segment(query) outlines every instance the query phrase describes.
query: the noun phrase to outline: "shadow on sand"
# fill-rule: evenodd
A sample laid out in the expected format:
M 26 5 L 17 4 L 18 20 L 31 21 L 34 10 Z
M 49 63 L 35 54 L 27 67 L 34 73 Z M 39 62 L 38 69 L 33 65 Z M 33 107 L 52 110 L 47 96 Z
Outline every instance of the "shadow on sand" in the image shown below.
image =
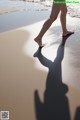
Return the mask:
M 42 65 L 48 67 L 49 69 L 49 70 L 46 81 L 46 88 L 44 94 L 44 102 L 41 102 L 40 98 L 39 97 L 37 89 L 34 94 L 35 109 L 36 113 L 36 119 L 39 120 L 71 120 L 70 115 L 68 99 L 66 95 L 67 91 L 68 93 L 68 89 L 67 85 L 62 82 L 62 68 L 61 64 L 64 57 L 64 49 L 65 43 L 67 39 L 70 35 L 66 37 L 64 37 L 62 38 L 62 42 L 59 46 L 57 51 L 57 55 L 54 61 L 53 62 L 46 58 L 41 54 L 41 50 L 40 47 L 34 55 L 34 57 L 37 57 Z
M 80 120 L 80 106 L 78 107 L 77 107 L 74 120 Z

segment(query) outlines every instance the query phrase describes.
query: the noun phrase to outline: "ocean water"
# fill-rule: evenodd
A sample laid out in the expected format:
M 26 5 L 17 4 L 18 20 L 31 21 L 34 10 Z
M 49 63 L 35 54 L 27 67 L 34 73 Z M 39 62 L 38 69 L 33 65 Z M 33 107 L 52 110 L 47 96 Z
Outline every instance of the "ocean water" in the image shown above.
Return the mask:
M 33 0 L 35 1 L 33 2 L 26 2 L 28 1 L 32 1 L 30 0 L 23 1 L 25 0 L 21 1 L 22 0 L 0 0 L 0 8 L 12 8 L 10 7 L 15 8 L 17 8 L 22 11 L 24 10 L 25 11 L 38 11 L 51 10 L 51 5 L 52 7 L 53 0 L 46 0 L 41 2 L 40 0 Z M 77 17 L 80 18 L 80 4 L 67 4 L 68 10 L 68 14 L 73 17 Z M 79 1 L 80 1 L 80 0 L 77 0 Z M 35 2 L 37 1 L 37 3 Z
M 68 12 L 70 16 L 75 17 L 76 17 L 80 18 L 80 4 L 80 0 L 66 0 L 67 2 Z M 53 1 L 54 0 L 44 0 L 42 3 L 47 6 L 48 6 L 48 7 L 52 5 Z M 79 4 L 74 3 L 77 1 L 79 2 Z M 73 3 L 69 3 L 68 1 L 72 2 Z M 34 1 L 35 1 L 36 0 L 34 0 Z M 75 2 L 73 2 L 73 1 L 74 1 Z
M 26 11 L 35 11 L 48 10 L 49 8 L 43 5 L 39 2 L 40 3 L 37 3 L 33 2 L 35 3 L 31 2 L 27 2 L 16 0 L 0 0 L 0 8 L 16 8 L 23 11 L 23 10 Z
M 80 0 L 66 0 L 67 4 L 68 11 L 69 15 L 73 17 L 77 17 L 80 18 Z M 53 2 L 53 0 L 46 0 L 42 3 L 47 6 L 51 6 Z M 74 3 L 77 1 L 78 1 L 78 4 Z M 72 2 L 72 3 L 67 2 L 69 1 Z M 35 1 L 36 0 L 34 0 L 34 1 Z M 74 1 L 75 2 L 73 2 L 73 1 Z

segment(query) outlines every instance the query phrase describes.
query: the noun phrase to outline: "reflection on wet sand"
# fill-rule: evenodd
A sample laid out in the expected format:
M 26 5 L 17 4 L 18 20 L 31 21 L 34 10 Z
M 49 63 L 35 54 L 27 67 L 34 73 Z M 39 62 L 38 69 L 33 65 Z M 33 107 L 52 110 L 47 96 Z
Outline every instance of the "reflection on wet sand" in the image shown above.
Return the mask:
M 53 62 L 46 58 L 42 55 L 40 47 L 38 50 L 34 55 L 34 57 L 37 57 L 42 65 L 48 67 L 49 70 L 46 81 L 46 89 L 44 93 L 44 102 L 42 103 L 39 96 L 37 89 L 34 94 L 35 106 L 37 120 L 60 120 L 58 119 L 63 120 L 71 120 L 70 115 L 69 104 L 68 99 L 66 95 L 66 94 L 68 91 L 68 86 L 62 82 L 62 68 L 61 64 L 64 57 L 64 48 L 66 40 L 69 36 L 65 37 L 63 37 L 62 42 L 62 44 L 58 47 L 57 54 L 57 55 L 54 61 Z

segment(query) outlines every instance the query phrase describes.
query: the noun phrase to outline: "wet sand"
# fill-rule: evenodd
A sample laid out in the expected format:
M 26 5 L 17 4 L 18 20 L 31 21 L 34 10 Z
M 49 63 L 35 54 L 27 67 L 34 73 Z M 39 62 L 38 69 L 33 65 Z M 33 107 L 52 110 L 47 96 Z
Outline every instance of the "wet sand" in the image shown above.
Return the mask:
M 80 111 L 80 33 L 79 20 L 75 18 L 71 18 L 67 15 L 68 21 L 68 28 L 70 29 L 75 28 L 75 34 L 70 36 L 66 40 L 65 46 L 60 46 L 62 39 L 61 35 L 62 33 L 60 25 L 59 19 L 54 23 L 50 29 L 46 34 L 43 39 L 43 43 L 46 43 L 46 45 L 42 50 L 38 49 L 38 45 L 34 42 L 34 38 L 38 33 L 41 28 L 41 27 L 44 22 L 44 18 L 40 21 L 38 20 L 32 24 L 24 27 L 18 26 L 17 28 L 13 26 L 6 31 L 0 33 L 0 111 L 10 111 L 10 119 L 13 120 L 23 120 L 21 119 L 28 120 L 40 120 L 38 119 L 44 120 L 45 117 L 48 120 L 52 117 L 52 118 L 57 117 L 58 119 L 58 114 L 60 119 L 64 120 L 64 117 L 63 110 L 67 119 L 70 120 L 76 120 L 77 118 Z M 45 18 L 46 20 L 46 14 L 45 16 L 44 14 Z M 55 105 L 55 110 L 54 108 Z
M 12 12 L 14 12 L 18 11 L 18 9 L 14 8 L 0 8 L 0 14 Z

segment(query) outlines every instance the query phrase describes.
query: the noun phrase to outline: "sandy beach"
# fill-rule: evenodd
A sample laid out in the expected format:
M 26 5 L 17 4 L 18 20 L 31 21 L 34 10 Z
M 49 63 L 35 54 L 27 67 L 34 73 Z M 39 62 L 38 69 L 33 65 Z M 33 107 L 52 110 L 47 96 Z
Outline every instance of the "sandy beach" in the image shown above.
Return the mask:
M 78 18 L 74 18 L 67 15 L 67 21 L 68 29 L 74 30 L 75 32 L 74 34 L 66 38 L 62 38 L 62 32 L 59 17 L 54 23 L 43 38 L 43 43 L 47 45 L 41 49 L 39 49 L 37 44 L 34 41 L 35 36 L 37 35 L 41 28 L 44 22 L 48 17 L 50 13 L 50 10 L 45 10 L 45 7 L 43 11 L 18 11 L 14 9 L 0 9 L 0 13 L 4 13 L 5 14 L 0 14 L 0 111 L 9 111 L 10 113 L 10 119 L 13 120 L 51 120 L 49 119 L 53 118 L 56 120 L 65 120 L 79 120 L 80 118 L 80 19 Z M 61 45 L 62 41 L 66 41 L 65 45 Z M 14 11 L 16 12 L 11 12 Z

